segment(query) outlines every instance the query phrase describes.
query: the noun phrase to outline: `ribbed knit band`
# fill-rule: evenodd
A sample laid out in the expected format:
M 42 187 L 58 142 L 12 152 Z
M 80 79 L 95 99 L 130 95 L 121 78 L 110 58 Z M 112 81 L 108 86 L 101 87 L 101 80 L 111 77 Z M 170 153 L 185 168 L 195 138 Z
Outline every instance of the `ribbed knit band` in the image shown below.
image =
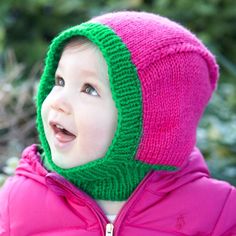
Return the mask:
M 140 83 L 135 66 L 132 64 L 130 53 L 126 46 L 113 30 L 106 26 L 98 23 L 90 23 L 92 22 L 73 27 L 63 32 L 57 37 L 53 41 L 48 52 L 44 72 L 41 79 L 37 99 L 37 126 L 40 138 L 45 154 L 45 161 L 46 165 L 49 169 L 57 172 L 92 196 L 94 199 L 115 200 L 123 200 L 127 199 L 149 170 L 153 168 L 158 169 L 175 170 L 176 166 L 158 165 L 159 164 L 151 165 L 134 159 L 135 157 L 142 133 L 142 97 Z M 59 167 L 52 161 L 50 149 L 44 132 L 41 114 L 42 103 L 49 93 L 54 85 L 54 78 L 56 69 L 64 46 L 71 38 L 78 36 L 85 36 L 99 47 L 108 65 L 108 72 L 112 94 L 118 110 L 118 123 L 116 132 L 113 141 L 106 154 L 103 158 L 88 163 L 84 165 L 68 169 L 63 169 Z
M 143 12 L 116 12 L 97 17 L 86 23 L 71 28 L 63 32 L 52 42 L 47 56 L 45 69 L 41 79 L 37 99 L 37 126 L 44 151 L 46 165 L 49 169 L 57 172 L 96 199 L 113 200 L 126 200 L 146 174 L 151 169 L 172 171 L 182 167 L 193 149 L 196 142 L 196 132 L 198 123 L 210 98 L 217 85 L 218 73 L 218 67 L 214 57 L 196 36 L 180 25 L 161 16 Z M 53 163 L 49 146 L 44 132 L 41 114 L 41 108 L 42 104 L 54 85 L 54 76 L 63 48 L 70 39 L 79 36 L 85 36 L 99 47 L 108 65 L 108 74 L 112 96 L 118 111 L 118 123 L 114 138 L 106 154 L 103 158 L 90 162 L 84 165 L 68 169 L 62 169 Z

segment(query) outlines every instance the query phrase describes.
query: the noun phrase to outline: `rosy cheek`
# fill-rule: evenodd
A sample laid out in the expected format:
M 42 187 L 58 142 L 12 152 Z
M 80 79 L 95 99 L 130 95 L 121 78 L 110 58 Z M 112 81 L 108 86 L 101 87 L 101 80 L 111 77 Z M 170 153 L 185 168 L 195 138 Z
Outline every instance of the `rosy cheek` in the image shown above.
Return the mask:
M 49 108 L 49 104 L 47 98 L 46 98 L 43 103 L 42 106 L 41 112 L 41 116 L 43 121 L 44 127 L 46 122 L 46 121 L 48 117 L 48 114 L 50 109 Z
M 45 99 L 42 105 L 41 112 L 41 116 L 44 117 L 44 115 L 47 109 L 47 103 Z

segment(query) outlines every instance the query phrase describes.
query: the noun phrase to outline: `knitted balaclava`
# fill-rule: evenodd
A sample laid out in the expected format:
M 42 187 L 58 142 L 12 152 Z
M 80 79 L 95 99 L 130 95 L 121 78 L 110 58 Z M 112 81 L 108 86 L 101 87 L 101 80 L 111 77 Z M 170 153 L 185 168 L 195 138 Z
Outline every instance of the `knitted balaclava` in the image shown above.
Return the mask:
M 190 32 L 178 24 L 158 15 L 141 12 L 117 12 L 107 14 L 94 18 L 87 22 L 65 30 L 54 39 L 48 51 L 45 68 L 41 79 L 37 97 L 37 126 L 45 158 L 45 165 L 51 170 L 57 172 L 96 199 L 113 200 L 126 200 L 150 169 L 171 171 L 180 169 L 187 160 L 196 142 L 196 128 L 204 110 L 216 86 L 218 75 L 218 68 L 213 56 L 201 42 Z M 104 157 L 80 166 L 67 169 L 60 168 L 52 160 L 49 145 L 45 136 L 41 114 L 42 104 L 54 85 L 55 73 L 63 48 L 70 39 L 79 36 L 84 36 L 99 47 L 107 63 L 110 87 L 118 112 L 118 124 L 112 143 Z

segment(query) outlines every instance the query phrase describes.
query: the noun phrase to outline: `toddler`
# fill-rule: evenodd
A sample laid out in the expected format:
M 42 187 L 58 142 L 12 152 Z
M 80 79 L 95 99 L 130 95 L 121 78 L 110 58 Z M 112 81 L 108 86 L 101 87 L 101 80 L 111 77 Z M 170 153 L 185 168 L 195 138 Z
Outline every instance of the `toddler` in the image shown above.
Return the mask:
M 182 26 L 166 18 L 154 14 L 143 12 L 125 11 L 105 14 L 63 31 L 52 41 L 47 56 L 37 95 L 37 126 L 41 145 L 33 145 L 25 149 L 14 177 L 8 179 L 0 193 L 0 236 L 47 236 L 72 236 L 81 235 L 150 236 L 154 235 L 167 236 L 179 235 L 224 236 L 236 235 L 236 189 L 228 183 L 212 179 L 200 150 L 196 146 L 196 129 L 203 112 L 217 85 L 218 67 L 214 57 L 202 43 L 189 31 Z

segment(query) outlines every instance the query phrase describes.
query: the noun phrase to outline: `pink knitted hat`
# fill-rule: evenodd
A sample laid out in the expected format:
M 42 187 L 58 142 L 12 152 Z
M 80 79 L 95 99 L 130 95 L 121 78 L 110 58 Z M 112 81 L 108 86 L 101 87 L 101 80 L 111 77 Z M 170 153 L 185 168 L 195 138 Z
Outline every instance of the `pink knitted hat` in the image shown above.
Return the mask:
M 218 77 L 218 67 L 213 56 L 201 42 L 190 32 L 178 24 L 163 17 L 148 13 L 123 12 L 99 17 L 94 19 L 93 22 L 99 22 L 108 26 L 114 30 L 116 34 L 120 37 L 131 53 L 131 59 L 137 70 L 138 76 L 141 83 L 143 114 L 143 133 L 136 157 L 137 159 L 150 164 L 166 165 L 180 167 L 189 155 L 193 148 L 196 142 L 196 129 L 199 121 L 216 85 Z
M 142 12 L 118 12 L 103 15 L 77 26 L 71 28 L 61 33 L 52 43 L 47 57 L 45 70 L 41 80 L 38 96 L 38 128 L 48 164 L 51 168 L 64 176 L 96 198 L 117 200 L 126 199 L 147 172 L 151 168 L 158 169 L 175 170 L 182 167 L 196 144 L 196 131 L 198 123 L 211 96 L 216 86 L 218 75 L 218 67 L 213 56 L 203 44 L 189 31 L 180 25 L 166 18 L 154 14 Z M 43 101 L 52 88 L 54 81 L 52 80 L 64 45 L 73 37 L 85 36 L 99 47 L 108 65 L 108 71 L 112 95 L 118 110 L 118 127 L 112 143 L 104 158 L 67 170 L 62 169 L 54 164 L 50 155 L 50 150 L 44 134 L 41 116 L 41 106 Z M 108 187 L 115 188 L 116 192 L 109 192 L 109 197 L 105 192 Z M 92 181 L 99 181 L 99 189 L 95 189 L 98 183 L 92 185 Z

